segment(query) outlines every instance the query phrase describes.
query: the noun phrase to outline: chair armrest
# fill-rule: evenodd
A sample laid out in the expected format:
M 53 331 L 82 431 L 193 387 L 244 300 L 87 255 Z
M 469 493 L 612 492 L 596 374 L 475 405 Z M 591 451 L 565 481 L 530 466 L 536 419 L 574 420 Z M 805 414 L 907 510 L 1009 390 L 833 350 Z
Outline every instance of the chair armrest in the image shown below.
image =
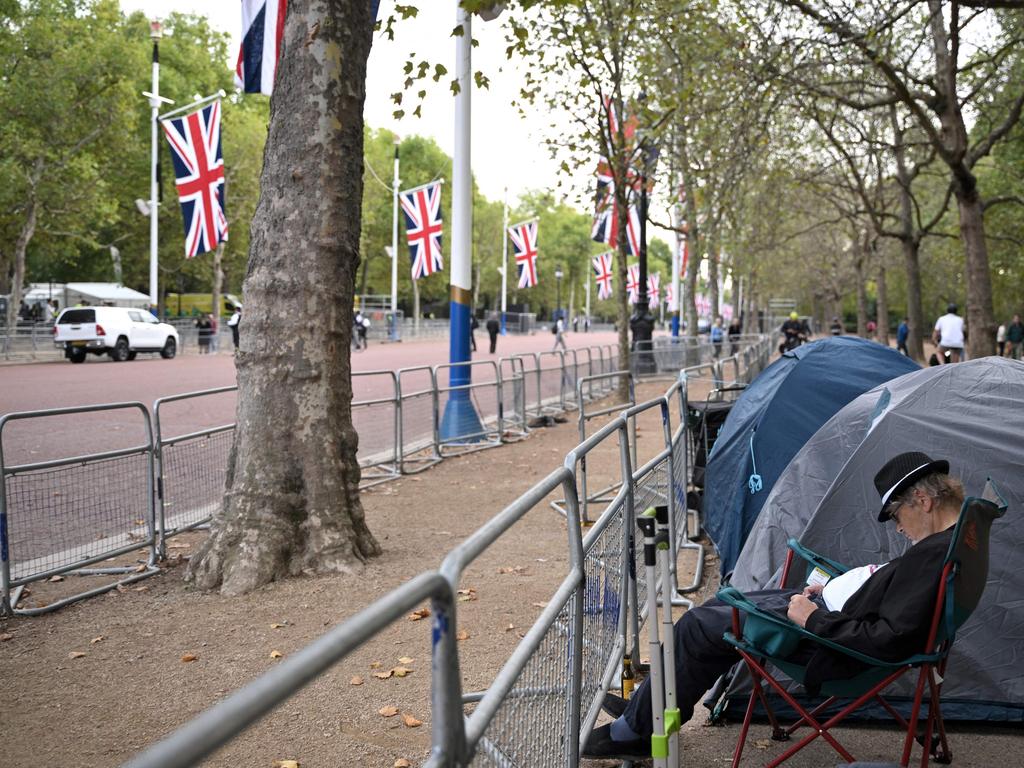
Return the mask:
M 807 640 L 833 650 L 870 666 L 894 668 L 932 659 L 938 655 L 927 656 L 921 654 L 895 662 L 884 661 L 853 650 L 824 637 L 819 636 L 783 617 L 763 610 L 750 601 L 744 594 L 734 587 L 723 587 L 717 594 L 718 599 L 734 608 L 734 615 L 738 611 L 757 618 L 761 625 L 772 625 L 780 632 L 796 635 L 802 640 Z M 776 655 L 770 652 L 762 652 L 769 658 L 785 658 L 785 654 Z M 745 642 L 737 635 L 735 639 L 739 642 Z
M 825 556 L 817 553 L 803 546 L 794 538 L 790 538 L 787 543 L 789 548 L 796 554 L 813 566 L 819 567 L 828 572 L 830 576 L 834 576 L 842 574 L 849 570 L 849 567 Z

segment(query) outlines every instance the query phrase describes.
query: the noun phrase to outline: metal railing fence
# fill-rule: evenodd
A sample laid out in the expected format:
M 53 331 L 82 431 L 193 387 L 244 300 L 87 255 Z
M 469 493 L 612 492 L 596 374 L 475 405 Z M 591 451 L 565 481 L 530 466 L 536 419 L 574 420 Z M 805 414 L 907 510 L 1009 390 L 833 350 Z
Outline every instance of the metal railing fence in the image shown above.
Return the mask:
M 428 366 L 416 366 L 400 369 L 397 374 L 400 414 L 398 433 L 398 451 L 399 469 L 402 474 L 414 474 L 425 470 L 442 460 L 436 445 L 434 429 L 435 419 L 436 386 L 433 367 Z
M 353 425 L 359 435 L 359 447 L 357 455 L 361 471 L 360 487 L 365 488 L 397 478 L 401 473 L 401 459 L 400 452 L 401 438 L 400 429 L 402 404 L 397 372 L 388 370 L 354 372 L 351 374 L 353 397 L 351 405 Z M 356 397 L 356 389 L 363 389 L 383 396 L 368 398 Z
M 686 401 L 688 384 L 705 374 L 712 385 L 721 380 L 722 366 L 716 361 L 682 370 L 663 396 L 619 410 L 619 415 L 569 452 L 559 467 L 476 531 L 446 557 L 439 571 L 424 572 L 334 629 L 249 685 L 200 715 L 175 733 L 126 764 L 132 768 L 163 768 L 193 764 L 223 745 L 427 597 L 432 600 L 432 749 L 425 765 L 440 768 L 469 765 L 576 767 L 580 748 L 595 721 L 624 649 L 639 652 L 639 633 L 646 613 L 646 583 L 638 584 L 634 572 L 641 546 L 634 532 L 636 510 L 659 504 L 669 505 L 671 530 L 685 543 L 689 538 L 685 499 L 692 459 Z M 562 491 L 566 507 L 569 567 L 546 607 L 501 668 L 484 693 L 462 696 L 456 606 L 454 599 L 463 571 L 557 488 Z M 622 482 L 585 538 L 581 538 L 580 468 L 588 455 L 616 438 Z M 630 429 L 637 417 L 656 408 L 661 415 L 665 447 L 641 467 L 635 467 Z M 673 431 L 671 419 L 673 401 L 680 424 Z M 477 702 L 469 717 L 462 716 L 465 703 Z
M 168 437 L 164 413 L 170 403 L 190 402 L 220 394 L 237 391 L 237 385 L 175 395 L 157 399 L 152 408 L 156 470 L 155 515 L 158 539 L 158 555 L 165 556 L 165 539 L 209 522 L 222 503 L 227 469 L 235 427 L 234 423 L 219 425 L 179 435 Z
M 501 445 L 503 430 L 500 405 L 501 399 L 501 383 L 498 363 L 494 361 L 469 361 L 434 366 L 434 438 L 437 451 L 442 458 Z M 443 434 L 444 409 L 450 407 L 453 401 L 461 399 L 468 402 L 460 407 L 473 408 L 479 421 L 479 429 L 472 428 L 468 431 L 459 427 L 455 435 L 447 436 Z M 455 370 L 471 378 L 468 384 L 451 384 L 452 374 Z M 473 379 L 474 371 L 478 374 L 489 373 L 489 377 L 481 382 L 479 374 Z
M 157 573 L 157 533 L 153 515 L 154 443 L 148 411 L 141 402 L 126 402 L 101 405 L 10 413 L 0 418 L 0 614 L 37 615 Z M 139 409 L 147 443 L 127 448 L 7 467 L 3 458 L 3 429 L 14 421 L 88 413 Z M 17 608 L 26 584 L 62 574 L 94 575 L 123 575 L 124 578 L 33 608 Z M 146 548 L 150 551 L 146 563 L 95 568 L 88 566 Z

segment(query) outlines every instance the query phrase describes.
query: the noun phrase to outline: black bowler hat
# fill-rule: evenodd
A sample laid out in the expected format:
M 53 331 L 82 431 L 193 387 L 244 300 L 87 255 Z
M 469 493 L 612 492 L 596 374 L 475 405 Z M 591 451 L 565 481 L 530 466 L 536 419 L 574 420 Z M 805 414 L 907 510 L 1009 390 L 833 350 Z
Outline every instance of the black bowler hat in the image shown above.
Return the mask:
M 945 460 L 933 460 L 923 452 L 905 452 L 892 458 L 874 476 L 874 484 L 881 498 L 882 505 L 878 517 L 879 522 L 886 522 L 889 518 L 887 508 L 891 500 L 922 477 L 935 473 L 949 474 L 949 463 Z

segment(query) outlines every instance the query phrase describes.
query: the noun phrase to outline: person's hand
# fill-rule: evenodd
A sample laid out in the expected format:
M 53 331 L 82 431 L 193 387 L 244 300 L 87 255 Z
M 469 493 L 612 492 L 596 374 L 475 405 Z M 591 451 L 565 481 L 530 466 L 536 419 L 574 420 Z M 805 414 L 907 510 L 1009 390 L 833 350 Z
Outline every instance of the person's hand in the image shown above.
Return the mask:
M 805 627 L 808 618 L 819 607 L 802 594 L 796 594 L 791 597 L 787 613 L 789 619 L 801 627 Z
M 817 583 L 812 584 L 808 584 L 804 589 L 802 593 L 805 597 L 810 598 L 815 595 L 820 594 L 823 590 L 823 584 Z

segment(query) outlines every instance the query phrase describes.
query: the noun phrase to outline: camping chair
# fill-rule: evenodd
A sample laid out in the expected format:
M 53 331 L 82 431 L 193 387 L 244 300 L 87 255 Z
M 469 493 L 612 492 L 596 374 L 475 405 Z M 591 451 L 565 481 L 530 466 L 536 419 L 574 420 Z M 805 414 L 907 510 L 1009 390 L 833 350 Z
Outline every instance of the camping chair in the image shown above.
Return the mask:
M 697 435 L 694 445 L 694 455 L 692 463 L 692 485 L 703 491 L 707 460 L 718 436 L 722 429 L 739 393 L 745 389 L 747 385 L 731 385 L 711 389 L 704 400 L 688 402 L 687 406 L 690 428 Z
M 733 631 L 724 638 L 737 649 L 751 675 L 753 688 L 733 758 L 733 766 L 738 766 L 756 702 L 760 701 L 766 710 L 775 740 L 785 740 L 804 725 L 810 726 L 811 732 L 767 765 L 776 767 L 821 735 L 848 763 L 855 760 L 829 731 L 865 703 L 876 701 L 906 730 L 901 766 L 908 766 L 923 702 L 929 707 L 923 735 L 917 739 L 924 746 L 920 764 L 927 767 L 931 753 L 940 764 L 952 761 L 939 700 L 949 654 L 958 628 L 967 620 L 981 599 L 988 573 L 989 537 L 992 521 L 1005 513 L 1006 504 L 989 481 L 981 498 L 971 497 L 964 501 L 944 565 L 929 633 L 923 652 L 897 662 L 884 662 L 817 636 L 778 615 L 762 611 L 735 588 L 720 589 L 718 597 L 733 607 Z M 820 690 L 828 699 L 808 712 L 767 669 L 766 660 L 798 683 L 803 682 L 807 668 L 786 658 L 801 640 L 811 640 L 870 666 L 852 679 L 825 682 Z M 880 693 L 912 668 L 919 670 L 909 721 L 903 718 Z M 792 538 L 782 581 L 784 585 L 795 552 L 807 560 L 810 570 L 818 566 L 833 576 L 846 570 L 843 566 L 806 550 Z M 767 682 L 799 716 L 790 727 L 781 728 L 770 706 L 761 680 Z M 853 699 L 826 721 L 820 714 L 841 699 Z M 747 614 L 742 634 L 739 620 L 740 610 Z M 926 682 L 929 690 L 927 701 L 924 695 Z

